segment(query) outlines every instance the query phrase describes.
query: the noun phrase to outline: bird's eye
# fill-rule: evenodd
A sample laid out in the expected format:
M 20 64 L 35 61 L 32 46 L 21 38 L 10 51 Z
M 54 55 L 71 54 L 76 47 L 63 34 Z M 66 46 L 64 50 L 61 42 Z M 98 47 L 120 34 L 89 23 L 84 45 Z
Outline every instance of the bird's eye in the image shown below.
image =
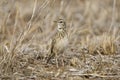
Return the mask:
M 59 23 L 63 23 L 61 20 Z

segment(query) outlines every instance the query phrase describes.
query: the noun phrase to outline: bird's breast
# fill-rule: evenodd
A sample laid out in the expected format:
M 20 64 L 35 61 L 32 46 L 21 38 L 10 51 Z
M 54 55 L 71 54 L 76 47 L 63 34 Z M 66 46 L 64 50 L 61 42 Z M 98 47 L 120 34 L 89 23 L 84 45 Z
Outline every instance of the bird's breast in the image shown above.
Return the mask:
M 56 46 L 57 47 L 60 49 L 64 49 L 66 46 L 67 48 L 67 46 L 69 42 L 67 36 L 65 36 L 65 37 L 57 41 Z

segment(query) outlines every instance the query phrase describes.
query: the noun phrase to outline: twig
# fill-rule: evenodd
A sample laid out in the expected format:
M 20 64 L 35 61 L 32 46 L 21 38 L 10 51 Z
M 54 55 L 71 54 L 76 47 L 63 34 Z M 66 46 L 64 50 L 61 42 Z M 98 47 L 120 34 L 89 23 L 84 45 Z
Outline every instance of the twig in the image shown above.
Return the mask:
M 114 0 L 113 3 L 112 16 L 111 24 L 110 27 L 109 32 L 110 32 L 115 22 L 115 17 L 116 5 L 116 0 Z
M 114 77 L 119 78 L 120 76 L 118 75 L 115 76 L 111 75 L 107 75 L 109 74 L 105 75 L 95 74 L 84 74 L 79 73 L 75 74 L 71 74 L 71 76 L 81 76 L 94 77 L 102 77 L 100 78 L 111 77 L 111 78 Z

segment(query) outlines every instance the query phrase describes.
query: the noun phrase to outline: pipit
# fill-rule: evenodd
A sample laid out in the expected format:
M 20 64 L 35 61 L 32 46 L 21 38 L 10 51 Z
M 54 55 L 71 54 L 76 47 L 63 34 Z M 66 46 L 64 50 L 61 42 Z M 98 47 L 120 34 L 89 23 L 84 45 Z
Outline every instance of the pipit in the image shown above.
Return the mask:
M 58 68 L 58 57 L 61 53 L 63 56 L 63 53 L 68 44 L 68 35 L 66 29 L 66 23 L 63 19 L 59 19 L 57 22 L 56 20 L 57 24 L 57 31 L 53 38 L 52 39 L 51 48 L 50 52 L 51 51 L 48 57 L 47 62 L 48 63 L 51 59 L 55 57 L 56 65 Z

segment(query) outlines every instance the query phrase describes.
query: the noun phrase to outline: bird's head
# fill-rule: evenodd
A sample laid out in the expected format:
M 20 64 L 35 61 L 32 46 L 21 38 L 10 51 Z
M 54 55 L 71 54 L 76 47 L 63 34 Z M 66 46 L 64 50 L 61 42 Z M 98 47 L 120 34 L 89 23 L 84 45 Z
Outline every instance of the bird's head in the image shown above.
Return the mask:
M 62 31 L 66 29 L 66 23 L 63 19 L 59 19 L 57 22 L 56 20 L 57 24 L 57 29 L 58 31 Z

